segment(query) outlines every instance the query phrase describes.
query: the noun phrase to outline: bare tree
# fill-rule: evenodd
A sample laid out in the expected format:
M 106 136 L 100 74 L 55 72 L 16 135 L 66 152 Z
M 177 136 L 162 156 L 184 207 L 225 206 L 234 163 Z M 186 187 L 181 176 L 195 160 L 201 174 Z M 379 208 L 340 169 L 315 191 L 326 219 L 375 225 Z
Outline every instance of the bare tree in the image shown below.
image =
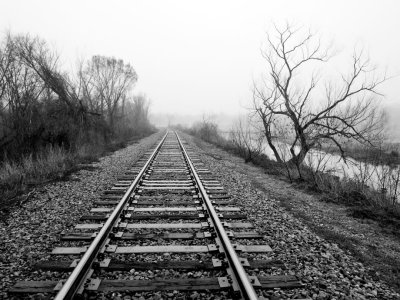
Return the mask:
M 83 116 L 86 111 L 77 94 L 67 75 L 59 71 L 59 55 L 48 47 L 46 42 L 38 37 L 32 37 L 28 35 L 18 35 L 13 37 L 13 43 L 18 53 L 18 56 L 24 64 L 35 72 L 39 76 L 46 86 L 48 88 L 57 95 L 60 100 L 67 104 L 70 109 L 75 112 L 79 110 Z
M 126 100 L 126 108 L 123 113 L 123 117 L 122 121 L 126 124 L 129 124 L 129 126 L 135 133 L 139 134 L 143 134 L 147 132 L 153 128 L 150 124 L 149 117 L 150 101 L 145 94 L 140 94 L 136 96 L 130 97 Z
M 345 140 L 353 140 L 362 143 L 372 143 L 371 136 L 380 130 L 380 116 L 375 96 L 379 96 L 377 89 L 386 79 L 386 75 L 378 76 L 374 68 L 361 52 L 355 52 L 352 57 L 351 70 L 347 75 L 342 75 L 337 85 L 328 82 L 321 86 L 319 82 L 320 77 L 313 71 L 307 78 L 310 68 L 327 63 L 331 58 L 330 47 L 323 47 L 321 39 L 309 31 L 286 24 L 282 29 L 275 26 L 274 30 L 267 38 L 267 47 L 261 51 L 267 63 L 268 74 L 263 77 L 261 84 L 254 84 L 253 94 L 255 110 L 262 121 L 267 142 L 273 151 L 277 161 L 283 162 L 276 147 L 277 128 L 282 125 L 289 129 L 289 134 L 284 137 L 289 146 L 291 156 L 290 163 L 295 164 L 298 168 L 305 158 L 310 149 L 325 142 L 335 145 L 345 160 L 345 153 L 341 143 Z
M 133 85 L 137 80 L 137 75 L 131 64 L 125 64 L 123 60 L 111 57 L 99 56 L 93 56 L 86 66 L 79 71 L 80 82 L 82 83 L 82 91 L 84 97 L 91 107 L 101 114 L 106 114 L 110 127 L 114 128 L 115 119 L 118 113 L 118 110 L 121 105 L 122 111 L 124 108 L 125 100 Z
M 6 90 L 7 86 L 6 82 L 7 78 L 8 71 L 9 71 L 11 66 L 13 53 L 12 48 L 9 42 L 9 35 L 1 45 L 0 50 L 0 103 Z
M 86 132 L 92 120 L 87 115 L 93 114 L 81 100 L 79 93 L 79 86 L 72 81 L 66 73 L 60 71 L 58 54 L 48 46 L 46 42 L 38 37 L 33 37 L 28 34 L 24 35 L 14 35 L 8 32 L 0 48 L 0 147 L 8 149 L 10 153 L 34 152 L 46 143 L 70 146 L 72 140 Z
M 34 148 L 34 140 L 40 135 L 43 130 L 38 121 L 38 110 L 40 106 L 40 101 L 43 95 L 48 88 L 38 73 L 28 65 L 21 54 L 20 40 L 23 38 L 19 36 L 13 36 L 8 33 L 2 46 L 0 62 L 0 97 L 1 109 L 0 114 L 1 118 L 2 134 L 0 137 L 0 145 L 4 147 L 12 142 L 22 145 L 24 144 L 28 147 Z M 29 41 L 27 36 L 24 41 Z
M 391 171 L 391 175 L 389 189 L 389 196 L 392 203 L 391 203 L 394 207 L 397 203 L 398 204 L 399 195 L 400 181 L 400 169 L 398 166 L 397 168 L 393 168 Z
M 59 61 L 59 55 L 42 38 L 25 34 L 12 34 L 8 32 L 0 42 L 0 161 L 6 157 L 10 159 L 18 159 L 23 155 L 31 153 L 37 155 L 44 147 L 53 146 L 75 149 L 86 143 L 102 145 L 108 142 L 113 138 L 127 138 L 133 135 L 148 134 L 154 129 L 148 120 L 149 103 L 145 97 L 133 97 L 130 92 L 137 79 L 137 75 L 131 65 L 115 58 L 96 56 L 89 61 L 79 64 L 78 76 L 62 71 Z
M 80 99 L 83 101 L 90 111 L 97 113 L 100 115 L 103 113 L 101 109 L 100 102 L 98 98 L 99 95 L 95 93 L 95 88 L 94 75 L 86 66 L 87 62 L 82 60 L 78 62 L 78 69 L 76 82 L 75 86 L 78 94 L 80 95 Z
M 144 94 L 140 94 L 134 97 L 133 98 L 132 104 L 133 110 L 133 115 L 131 116 L 135 124 L 135 126 L 139 127 L 141 123 L 142 124 L 146 124 L 148 121 L 149 110 L 150 106 L 150 102 Z

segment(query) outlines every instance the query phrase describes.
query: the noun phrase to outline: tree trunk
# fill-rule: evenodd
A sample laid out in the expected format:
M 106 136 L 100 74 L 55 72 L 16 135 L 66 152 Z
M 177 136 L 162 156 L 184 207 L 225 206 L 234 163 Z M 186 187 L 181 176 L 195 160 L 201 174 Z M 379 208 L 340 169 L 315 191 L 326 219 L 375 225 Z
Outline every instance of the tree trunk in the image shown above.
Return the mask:
M 290 150 L 291 150 L 292 157 L 287 163 L 290 165 L 294 165 L 296 168 L 298 172 L 300 180 L 301 178 L 302 180 L 302 176 L 300 167 L 306 156 L 310 148 L 308 147 L 302 147 L 300 151 L 296 156 L 292 147 Z
M 276 148 L 273 144 L 272 141 L 269 140 L 267 136 L 267 141 L 269 146 L 272 150 L 274 153 L 275 157 L 277 161 L 278 162 L 282 163 L 283 161 L 280 156 Z
M 270 125 L 268 123 L 266 119 L 265 121 L 265 116 L 263 116 L 263 123 L 265 130 L 265 136 L 267 140 L 267 142 L 269 146 L 272 150 L 274 154 L 277 161 L 278 162 L 282 163 L 283 161 L 280 156 L 277 150 L 272 141 L 272 137 L 270 129 Z
M 304 149 L 306 148 L 302 147 L 299 153 L 296 156 L 293 151 L 292 153 L 292 157 L 288 162 L 288 163 L 292 163 L 296 165 L 301 165 L 305 158 L 307 153 L 308 153 L 309 149 Z

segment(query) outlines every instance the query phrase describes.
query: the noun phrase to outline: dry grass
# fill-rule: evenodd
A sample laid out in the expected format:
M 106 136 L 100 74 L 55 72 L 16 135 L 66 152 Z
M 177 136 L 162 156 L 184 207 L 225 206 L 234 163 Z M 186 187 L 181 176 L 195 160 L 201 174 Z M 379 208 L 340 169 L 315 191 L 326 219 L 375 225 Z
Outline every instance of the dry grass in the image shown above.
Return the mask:
M 45 180 L 43 179 L 59 178 L 70 168 L 74 159 L 70 153 L 58 147 L 52 147 L 46 149 L 38 154 L 35 158 L 31 155 L 22 158 L 19 162 L 11 161 L 5 161 L 0 166 L 0 186 L 11 188 L 20 183 L 35 183 Z
M 0 165 L 0 193 L 2 196 L 0 200 L 0 213 L 8 213 L 10 208 L 16 205 L 21 204 L 24 200 L 24 195 L 36 186 L 50 181 L 63 179 L 72 172 L 79 169 L 78 164 L 92 162 L 105 153 L 105 148 L 98 145 L 89 145 L 87 144 L 80 147 L 74 152 L 68 151 L 59 147 L 49 147 L 44 149 L 35 156 L 31 155 L 25 156 L 18 161 L 5 160 Z
M 88 165 L 101 157 L 111 152 L 113 152 L 130 144 L 135 143 L 143 137 L 153 133 L 152 131 L 147 134 L 132 136 L 128 142 L 119 140 L 109 143 L 105 143 L 101 141 L 93 142 L 82 142 L 80 146 L 74 149 L 74 151 L 68 151 L 60 147 L 47 147 L 35 155 L 29 155 L 21 157 L 17 162 L 6 158 L 0 164 L 0 220 L 2 219 L 2 215 L 7 216 L 13 207 L 21 205 L 27 201 L 37 186 L 55 180 L 64 180 L 72 173 L 81 169 L 85 169 L 92 168 Z
M 70 152 L 58 147 L 49 147 L 42 151 L 35 157 L 31 155 L 22 157 L 19 162 L 7 160 L 0 164 L 0 192 L 2 196 L 0 200 L 0 210 L 7 212 L 12 205 L 22 201 L 21 195 L 27 192 L 33 186 L 49 181 L 62 178 L 71 169 L 74 164 L 75 160 L 74 156 Z

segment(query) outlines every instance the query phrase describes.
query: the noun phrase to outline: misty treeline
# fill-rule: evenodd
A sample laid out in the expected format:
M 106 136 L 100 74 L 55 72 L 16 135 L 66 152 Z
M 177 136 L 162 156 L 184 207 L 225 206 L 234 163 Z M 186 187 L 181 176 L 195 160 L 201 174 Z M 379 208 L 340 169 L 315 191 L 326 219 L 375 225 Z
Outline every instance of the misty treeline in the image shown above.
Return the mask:
M 134 96 L 132 90 L 138 79 L 137 73 L 131 65 L 121 59 L 97 55 L 87 60 L 80 61 L 76 72 L 67 72 L 62 69 L 59 55 L 40 37 L 7 33 L 0 42 L 0 159 L 17 160 L 24 156 L 31 154 L 35 156 L 45 148 L 52 147 L 60 147 L 69 151 L 75 151 L 83 146 L 103 146 L 114 141 L 130 139 L 130 137 L 148 134 L 154 130 L 148 120 L 149 100 L 143 95 Z

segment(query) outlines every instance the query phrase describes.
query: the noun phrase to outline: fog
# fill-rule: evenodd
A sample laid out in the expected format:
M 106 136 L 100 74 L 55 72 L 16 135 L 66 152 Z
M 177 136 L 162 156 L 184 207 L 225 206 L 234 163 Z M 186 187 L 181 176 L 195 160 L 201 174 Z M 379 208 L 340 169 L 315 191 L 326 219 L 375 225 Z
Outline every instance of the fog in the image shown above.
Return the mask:
M 72 68 L 78 59 L 98 54 L 118 57 L 130 62 L 138 73 L 139 79 L 134 91 L 146 94 L 152 101 L 151 111 L 155 122 L 161 124 L 173 114 L 177 120 L 199 120 L 204 115 L 213 115 L 226 126 L 225 122 L 251 105 L 251 87 L 253 79 L 258 78 L 265 69 L 265 64 L 260 54 L 260 48 L 272 23 L 289 21 L 312 28 L 328 39 L 332 40 L 340 55 L 351 55 L 355 46 L 365 47 L 373 61 L 382 69 L 386 69 L 391 78 L 380 90 L 386 96 L 384 103 L 391 118 L 390 130 L 399 137 L 400 122 L 397 117 L 400 113 L 400 102 L 398 96 L 400 85 L 400 41 L 398 37 L 400 5 L 398 1 L 339 1 L 328 2 L 323 1 L 157 1 L 1 1 L 0 28 L 17 33 L 23 32 L 41 36 L 57 49 L 66 68 Z M 346 70 L 344 65 L 337 68 Z

